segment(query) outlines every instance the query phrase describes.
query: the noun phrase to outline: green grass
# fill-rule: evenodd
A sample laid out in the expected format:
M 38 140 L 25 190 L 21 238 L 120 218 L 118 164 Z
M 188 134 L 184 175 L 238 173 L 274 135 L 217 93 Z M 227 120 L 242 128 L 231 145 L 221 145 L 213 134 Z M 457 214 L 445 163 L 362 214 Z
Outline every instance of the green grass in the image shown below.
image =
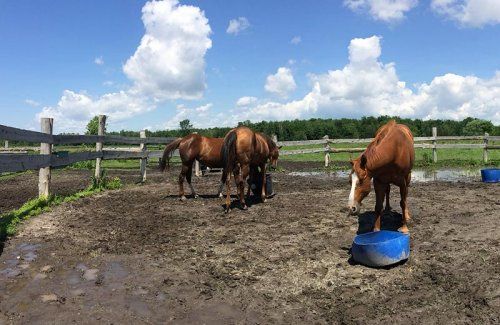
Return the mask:
M 70 202 L 107 190 L 111 190 L 121 188 L 122 185 L 120 179 L 116 177 L 111 179 L 106 176 L 104 171 L 99 181 L 93 177 L 89 186 L 83 190 L 68 196 L 61 196 L 53 195 L 48 197 L 44 197 L 32 199 L 22 205 L 19 209 L 8 212 L 0 216 L 0 243 L 4 241 L 9 236 L 14 235 L 17 231 L 17 226 L 23 221 L 40 214 L 49 211 L 53 207 L 66 202 Z

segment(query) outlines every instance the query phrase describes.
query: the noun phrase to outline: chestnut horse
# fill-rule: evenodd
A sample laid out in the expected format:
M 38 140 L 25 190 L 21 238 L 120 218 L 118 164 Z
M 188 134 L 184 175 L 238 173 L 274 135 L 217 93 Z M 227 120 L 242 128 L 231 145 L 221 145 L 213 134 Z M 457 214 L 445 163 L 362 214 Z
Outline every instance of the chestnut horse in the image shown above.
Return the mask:
M 411 177 L 411 170 L 413 166 L 414 156 L 413 136 L 407 125 L 399 124 L 392 120 L 378 129 L 374 139 L 368 146 L 361 156 L 351 162 L 352 168 L 350 176 L 351 186 L 351 191 L 349 197 L 348 205 L 350 213 L 354 215 L 359 213 L 361 202 L 367 196 L 371 190 L 371 182 L 372 178 L 376 196 L 376 202 L 375 209 L 376 219 L 373 231 L 379 231 L 380 229 L 384 197 L 386 197 L 386 209 L 390 209 L 389 204 L 389 200 L 390 184 L 394 184 L 400 188 L 401 199 L 400 204 L 403 216 L 402 227 L 398 230 L 404 233 L 408 233 L 407 221 L 411 218 L 407 204 L 408 188 Z
M 186 200 L 183 183 L 185 177 L 193 195 L 196 199 L 198 197 L 191 183 L 193 162 L 196 160 L 211 168 L 222 168 L 221 154 L 221 150 L 223 142 L 223 138 L 212 138 L 206 137 L 196 134 L 191 134 L 181 138 L 180 138 L 167 145 L 164 150 L 163 157 L 160 161 L 160 169 L 163 171 L 169 167 L 170 158 L 175 150 L 179 148 L 179 153 L 182 163 L 182 168 L 179 177 L 179 195 L 181 200 Z M 218 194 L 221 195 L 223 183 L 220 183 Z
M 245 182 L 251 170 L 253 175 L 260 174 L 262 178 L 261 198 L 264 203 L 266 200 L 265 190 L 266 184 L 266 164 L 269 160 L 272 166 L 276 166 L 279 155 L 279 149 L 272 139 L 263 133 L 256 133 L 244 126 L 240 126 L 228 132 L 224 139 L 221 155 L 224 169 L 221 181 L 226 182 L 226 213 L 230 211 L 230 188 L 231 172 L 234 176 L 240 201 L 241 209 L 246 210 L 247 208 L 244 196 L 244 192 Z M 257 168 L 260 168 L 260 173 L 256 173 Z

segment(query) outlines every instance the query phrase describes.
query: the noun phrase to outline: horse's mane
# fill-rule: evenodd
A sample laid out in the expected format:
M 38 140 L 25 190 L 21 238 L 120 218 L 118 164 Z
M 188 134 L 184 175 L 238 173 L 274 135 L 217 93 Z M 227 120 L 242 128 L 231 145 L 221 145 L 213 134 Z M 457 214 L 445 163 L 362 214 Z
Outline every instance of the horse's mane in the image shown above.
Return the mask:
M 269 151 L 272 152 L 274 150 L 278 148 L 277 145 L 272 138 L 267 135 L 267 134 L 259 132 L 259 133 L 266 141 L 269 148 Z
M 397 124 L 395 120 L 390 120 L 389 122 L 379 128 L 376 133 L 374 138 L 369 144 L 366 149 L 364 153 L 365 154 L 367 158 L 376 155 L 375 149 L 378 144 L 383 140 L 390 130 L 391 129 L 397 125 L 395 124 Z

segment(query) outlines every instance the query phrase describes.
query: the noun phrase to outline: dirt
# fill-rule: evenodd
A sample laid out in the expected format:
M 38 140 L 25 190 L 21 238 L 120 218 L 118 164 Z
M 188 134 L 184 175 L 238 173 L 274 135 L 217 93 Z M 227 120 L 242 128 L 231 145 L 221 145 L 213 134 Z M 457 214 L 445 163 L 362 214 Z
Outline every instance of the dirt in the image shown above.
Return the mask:
M 62 205 L 25 223 L 17 236 L 8 241 L 0 258 L 0 323 L 119 323 L 230 324 L 305 323 L 309 324 L 448 323 L 495 324 L 500 322 L 500 225 L 498 184 L 433 182 L 411 185 L 409 203 L 413 218 L 411 224 L 411 255 L 408 261 L 392 267 L 376 269 L 356 264 L 350 258 L 349 251 L 354 235 L 370 230 L 373 219 L 374 194 L 370 194 L 364 205 L 367 211 L 358 217 L 346 217 L 345 207 L 349 190 L 347 179 L 321 176 L 293 176 L 287 173 L 275 173 L 273 177 L 276 196 L 265 203 L 252 202 L 248 211 L 239 210 L 236 204 L 229 215 L 224 215 L 222 203 L 215 195 L 219 174 L 194 179 L 194 186 L 203 197 L 182 202 L 177 198 L 176 171 L 163 175 L 150 171 L 151 181 L 144 185 L 134 185 Z M 384 216 L 382 227 L 392 229 L 399 226 L 401 216 L 398 196 L 394 188 L 391 201 L 394 211 Z

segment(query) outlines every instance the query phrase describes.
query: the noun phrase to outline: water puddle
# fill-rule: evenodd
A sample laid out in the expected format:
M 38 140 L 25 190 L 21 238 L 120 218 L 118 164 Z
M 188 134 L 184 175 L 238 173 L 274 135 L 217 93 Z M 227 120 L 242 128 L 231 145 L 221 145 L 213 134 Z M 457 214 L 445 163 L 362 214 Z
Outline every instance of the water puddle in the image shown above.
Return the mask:
M 458 168 L 454 169 L 442 169 L 434 170 L 416 169 L 412 170 L 412 182 L 425 182 L 440 181 L 463 182 L 473 182 L 481 180 L 481 176 L 480 169 L 463 169 Z M 304 171 L 290 172 L 289 175 L 303 177 L 317 177 L 340 178 L 348 178 L 350 171 L 342 170 L 344 171 L 333 171 L 329 172 L 321 171 Z

